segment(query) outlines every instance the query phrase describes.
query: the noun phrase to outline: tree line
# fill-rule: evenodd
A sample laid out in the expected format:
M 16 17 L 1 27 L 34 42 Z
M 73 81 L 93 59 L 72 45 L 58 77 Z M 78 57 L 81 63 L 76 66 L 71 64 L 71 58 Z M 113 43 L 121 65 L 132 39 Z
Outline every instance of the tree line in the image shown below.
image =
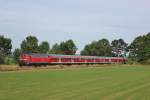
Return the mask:
M 132 61 L 143 63 L 150 63 L 150 33 L 146 34 L 148 35 L 139 36 L 136 38 L 135 38 L 133 42 L 129 45 L 122 39 L 116 39 L 114 40 L 110 43 L 108 39 L 103 39 L 96 41 L 94 41 L 89 44 L 85 45 L 84 49 L 80 52 L 80 55 L 93 56 L 100 56 L 119 57 L 124 57 L 128 56 Z M 4 64 L 17 63 L 19 55 L 22 53 L 32 53 L 51 54 L 58 54 L 71 55 L 75 55 L 77 50 L 77 46 L 75 44 L 73 40 L 62 41 L 62 42 L 58 44 L 59 43 L 54 44 L 50 49 L 50 43 L 49 45 L 48 41 L 42 41 L 40 44 L 36 36 L 28 36 L 21 42 L 20 47 L 21 48 L 17 48 L 12 51 L 12 40 L 1 35 L 0 36 L 0 64 Z

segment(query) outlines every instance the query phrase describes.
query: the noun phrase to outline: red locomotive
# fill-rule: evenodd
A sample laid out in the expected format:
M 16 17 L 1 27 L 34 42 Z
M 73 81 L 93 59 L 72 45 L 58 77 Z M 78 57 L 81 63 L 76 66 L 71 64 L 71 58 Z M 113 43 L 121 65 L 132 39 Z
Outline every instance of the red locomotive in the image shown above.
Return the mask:
M 109 63 L 107 64 L 112 63 L 125 63 L 127 62 L 127 58 L 121 57 L 104 57 L 92 56 L 88 56 L 72 55 L 61 55 L 45 54 L 41 54 L 27 53 L 23 53 L 25 54 L 21 54 L 19 58 L 19 64 L 22 65 L 41 65 L 56 64 L 96 64 Z

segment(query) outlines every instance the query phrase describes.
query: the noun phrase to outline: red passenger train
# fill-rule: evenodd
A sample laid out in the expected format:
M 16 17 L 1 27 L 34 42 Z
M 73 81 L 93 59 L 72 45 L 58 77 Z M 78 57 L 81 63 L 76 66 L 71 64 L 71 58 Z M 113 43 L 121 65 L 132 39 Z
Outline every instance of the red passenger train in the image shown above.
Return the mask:
M 46 54 L 41 54 L 27 53 L 23 53 L 25 54 L 21 54 L 19 58 L 19 63 L 21 66 L 24 65 L 41 65 L 56 64 L 105 64 L 120 63 L 125 63 L 127 62 L 127 58 L 121 57 L 106 57 L 92 56 L 88 56 L 72 55 L 62 55 Z

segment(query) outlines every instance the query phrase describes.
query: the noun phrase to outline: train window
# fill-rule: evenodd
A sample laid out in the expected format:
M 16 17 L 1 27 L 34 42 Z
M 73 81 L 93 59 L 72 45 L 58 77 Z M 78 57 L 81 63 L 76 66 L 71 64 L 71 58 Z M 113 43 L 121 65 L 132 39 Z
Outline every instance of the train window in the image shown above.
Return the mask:
M 75 58 L 72 60 L 76 61 L 79 61 L 79 58 Z
M 65 59 L 70 61 L 71 59 L 72 58 L 67 58 Z
M 60 59 L 58 58 L 52 58 L 52 60 L 56 60 L 55 61 Z
M 67 60 L 71 58 L 69 58 L 61 58 L 61 60 Z
M 86 60 L 83 58 L 81 58 L 81 60 Z

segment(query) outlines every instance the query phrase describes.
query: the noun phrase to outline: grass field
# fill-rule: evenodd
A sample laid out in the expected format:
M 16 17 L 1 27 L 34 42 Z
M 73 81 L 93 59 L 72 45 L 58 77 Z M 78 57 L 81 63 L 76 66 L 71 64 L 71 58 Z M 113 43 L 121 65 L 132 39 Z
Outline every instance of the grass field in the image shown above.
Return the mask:
M 128 66 L 116 67 L 111 66 L 113 67 L 83 68 L 74 68 L 46 70 L 24 71 L 4 72 L 0 72 L 0 100 L 150 100 L 150 67 L 148 66 Z

